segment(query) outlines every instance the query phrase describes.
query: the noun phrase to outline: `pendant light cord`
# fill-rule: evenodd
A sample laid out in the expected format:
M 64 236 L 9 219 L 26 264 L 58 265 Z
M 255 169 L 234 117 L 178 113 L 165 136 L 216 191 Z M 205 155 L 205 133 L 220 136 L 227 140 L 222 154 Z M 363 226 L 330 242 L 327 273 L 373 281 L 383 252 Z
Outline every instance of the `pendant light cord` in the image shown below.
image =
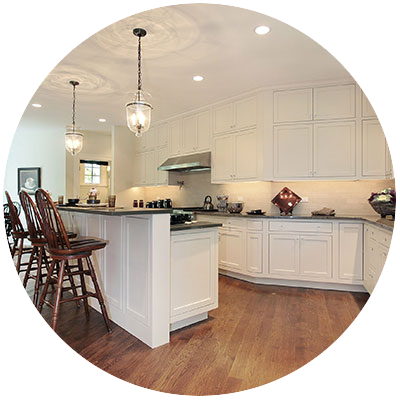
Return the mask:
M 73 95 L 72 112 L 72 122 L 73 132 L 75 132 L 75 117 L 76 111 L 75 113 L 76 96 L 76 86 L 77 85 L 73 84 Z
M 141 61 L 141 38 L 139 35 L 138 40 L 138 89 L 139 91 L 142 90 L 142 86 Z

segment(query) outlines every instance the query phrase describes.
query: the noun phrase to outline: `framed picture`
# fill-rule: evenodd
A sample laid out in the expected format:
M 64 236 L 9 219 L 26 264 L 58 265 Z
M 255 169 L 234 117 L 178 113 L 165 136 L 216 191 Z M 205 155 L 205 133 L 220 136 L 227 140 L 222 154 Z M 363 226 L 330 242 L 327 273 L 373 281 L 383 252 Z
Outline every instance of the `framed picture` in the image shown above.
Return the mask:
M 35 167 L 33 168 L 18 168 L 18 191 L 25 190 L 28 194 L 33 195 L 37 189 L 41 187 L 40 167 Z

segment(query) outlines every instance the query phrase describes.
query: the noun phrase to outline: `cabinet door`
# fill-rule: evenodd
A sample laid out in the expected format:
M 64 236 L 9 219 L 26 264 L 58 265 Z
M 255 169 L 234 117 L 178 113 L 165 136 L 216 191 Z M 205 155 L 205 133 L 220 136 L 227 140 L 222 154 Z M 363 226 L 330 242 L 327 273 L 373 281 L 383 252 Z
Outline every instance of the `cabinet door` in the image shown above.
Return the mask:
M 355 118 L 355 87 L 354 83 L 349 85 L 344 85 L 314 88 L 314 119 L 319 120 L 349 118 Z
M 316 124 L 314 127 L 314 176 L 323 177 L 350 177 L 356 175 L 356 161 L 355 157 L 356 135 L 355 122 L 338 122 L 336 123 L 330 123 Z
M 257 164 L 258 166 L 257 157 L 257 134 L 256 130 L 252 130 L 239 133 L 235 135 L 235 145 L 234 152 L 235 168 L 233 176 L 234 180 L 239 180 L 244 179 L 248 180 L 257 178 Z
M 284 178 L 296 178 L 312 176 L 313 167 L 312 169 L 313 158 L 312 154 L 313 144 L 312 125 L 294 125 L 290 126 L 280 126 L 274 128 L 274 176 Z
M 291 276 L 295 277 L 299 275 L 299 235 L 289 235 L 269 234 L 269 271 L 271 275 Z
M 134 166 L 134 180 L 135 185 L 144 185 L 146 182 L 146 178 L 145 157 L 145 153 L 139 153 L 135 155 Z
M 171 296 L 170 307 L 171 317 L 188 313 L 191 311 L 216 303 L 217 299 L 217 283 L 215 251 L 216 249 L 216 238 L 213 233 L 208 232 L 189 233 L 182 235 L 172 235 L 171 240 Z
M 150 128 L 148 131 L 143 134 L 143 136 L 145 139 L 145 149 L 146 151 L 153 150 L 156 144 L 156 135 L 157 129 L 155 128 Z
M 213 133 L 218 134 L 226 132 L 231 130 L 234 128 L 233 113 L 233 105 L 234 104 L 230 103 L 214 108 L 213 113 Z
M 366 121 L 363 121 L 362 128 L 362 156 L 363 160 L 362 165 L 362 176 L 372 176 L 381 177 L 385 176 L 386 164 L 386 142 L 384 134 L 380 124 L 378 120 L 370 120 Z
M 309 121 L 312 120 L 312 89 L 297 89 L 295 90 L 287 90 L 274 92 L 274 123 Z
M 174 120 L 176 121 L 171 121 L 168 125 L 168 138 L 169 152 L 169 156 L 179 156 L 181 153 L 181 120 Z
M 363 224 L 339 223 L 339 279 L 347 280 L 352 282 L 356 281 L 358 282 L 363 280 Z
M 148 185 L 153 185 L 155 184 L 156 174 L 155 153 L 155 151 L 145 152 L 145 184 Z
M 162 147 L 167 146 L 168 142 L 168 124 L 163 124 L 157 127 L 156 139 L 156 143 L 158 147 Z
M 158 171 L 158 167 L 168 158 L 168 150 L 167 146 L 162 147 L 158 148 L 157 152 L 156 165 L 155 164 L 156 170 L 156 177 L 157 175 L 156 183 L 159 185 L 167 185 L 168 183 L 168 172 L 166 171 Z
M 240 129 L 252 127 L 257 125 L 257 97 L 252 97 L 237 101 L 234 105 L 234 129 Z
M 247 232 L 246 239 L 246 268 L 248 272 L 261 274 L 263 271 L 263 234 L 256 232 Z
M 196 151 L 198 143 L 197 142 L 197 115 L 193 115 L 183 118 L 182 131 L 182 143 L 183 153 L 191 153 Z
M 373 108 L 368 99 L 364 93 L 362 93 L 362 117 L 376 117 L 376 114 Z
M 201 152 L 209 151 L 211 148 L 211 128 L 210 111 L 208 110 L 198 114 L 197 119 L 197 146 L 196 151 Z
M 244 272 L 244 240 L 243 231 L 239 230 L 219 228 L 219 265 L 221 268 L 236 272 Z
M 231 181 L 233 178 L 233 174 L 234 166 L 233 162 L 234 150 L 234 136 L 230 135 L 214 137 L 214 150 L 212 154 L 212 172 L 214 181 Z
M 393 166 L 389 148 L 387 143 L 386 141 L 385 152 L 386 172 L 386 176 L 389 180 L 390 179 L 394 178 Z
M 300 269 L 300 275 L 305 277 L 316 278 L 322 278 L 324 279 L 332 277 L 332 260 L 333 256 L 332 251 L 332 237 L 327 235 L 302 235 L 300 238 L 300 255 L 299 259 Z

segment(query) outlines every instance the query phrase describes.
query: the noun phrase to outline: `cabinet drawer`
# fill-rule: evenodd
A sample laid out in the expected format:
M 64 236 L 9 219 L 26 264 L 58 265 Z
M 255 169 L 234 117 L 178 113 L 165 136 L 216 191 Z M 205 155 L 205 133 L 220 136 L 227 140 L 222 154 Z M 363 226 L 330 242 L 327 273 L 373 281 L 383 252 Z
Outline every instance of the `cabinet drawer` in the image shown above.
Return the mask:
M 319 223 L 313 222 L 297 222 L 275 221 L 269 221 L 269 231 L 288 232 L 304 232 L 333 233 L 333 228 L 332 223 L 323 222 Z
M 247 229 L 249 230 L 258 231 L 262 231 L 263 227 L 263 222 L 260 220 L 247 220 Z
M 245 221 L 239 217 L 235 217 L 237 218 L 224 218 L 223 225 L 224 227 L 237 228 L 244 228 L 245 226 Z
M 391 241 L 391 234 L 370 226 L 365 227 L 366 239 L 371 239 L 377 242 L 383 246 L 387 248 L 389 248 Z

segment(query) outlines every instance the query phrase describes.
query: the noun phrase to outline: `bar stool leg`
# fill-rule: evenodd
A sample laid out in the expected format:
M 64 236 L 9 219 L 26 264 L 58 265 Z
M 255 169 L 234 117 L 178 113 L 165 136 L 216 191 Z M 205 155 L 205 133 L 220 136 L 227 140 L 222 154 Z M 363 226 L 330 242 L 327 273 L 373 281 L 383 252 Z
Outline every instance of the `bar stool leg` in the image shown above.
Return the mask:
M 41 293 L 38 309 L 39 313 L 43 312 L 42 311 L 43 306 L 45 298 L 47 294 L 49 284 L 51 280 L 51 278 L 56 262 L 57 261 L 53 260 L 52 261 L 48 270 L 46 279 L 42 294 Z
M 56 296 L 54 304 L 52 317 L 51 324 L 52 329 L 55 331 L 56 329 L 60 304 L 60 298 L 61 300 L 63 282 L 64 278 L 66 260 L 61 260 L 60 262 L 58 274 L 58 280 L 57 287 Z
M 24 240 L 22 237 L 21 240 L 18 251 L 17 261 L 16 268 L 18 274 L 20 271 L 20 267 L 22 256 L 23 250 L 23 246 Z
M 68 275 L 68 277 L 71 287 L 74 297 L 77 297 L 78 295 L 78 294 L 73 276 Z M 68 273 L 72 272 L 71 271 L 68 261 L 66 261 L 66 265 L 65 268 L 67 272 Z M 80 308 L 80 301 L 79 298 L 76 302 L 77 308 Z
M 83 266 L 82 259 L 78 259 L 78 265 L 79 271 L 82 273 L 78 276 L 80 276 L 80 280 L 82 289 L 82 294 L 85 295 L 87 294 L 84 272 Z M 83 298 L 86 316 L 88 319 L 89 317 L 89 307 L 88 300 L 87 298 Z
M 102 313 L 108 332 L 112 332 L 111 324 L 110 323 L 107 312 L 101 292 L 100 288 L 98 284 L 94 269 L 91 261 L 90 256 L 86 258 L 86 259 L 91 278 L 93 282 L 96 294 Z
M 15 239 L 13 242 L 11 253 L 13 259 L 14 258 L 16 250 L 17 250 L 19 239 Z
M 33 264 L 34 258 L 37 252 L 37 247 L 35 246 L 33 246 L 25 274 L 23 282 L 23 287 L 26 288 L 30 273 L 31 273 L 32 266 Z
M 39 251 L 37 265 L 37 273 L 35 281 L 34 291 L 33 302 L 37 309 L 38 305 L 38 302 L 39 286 L 41 282 L 42 272 L 42 261 L 44 249 L 42 245 Z

